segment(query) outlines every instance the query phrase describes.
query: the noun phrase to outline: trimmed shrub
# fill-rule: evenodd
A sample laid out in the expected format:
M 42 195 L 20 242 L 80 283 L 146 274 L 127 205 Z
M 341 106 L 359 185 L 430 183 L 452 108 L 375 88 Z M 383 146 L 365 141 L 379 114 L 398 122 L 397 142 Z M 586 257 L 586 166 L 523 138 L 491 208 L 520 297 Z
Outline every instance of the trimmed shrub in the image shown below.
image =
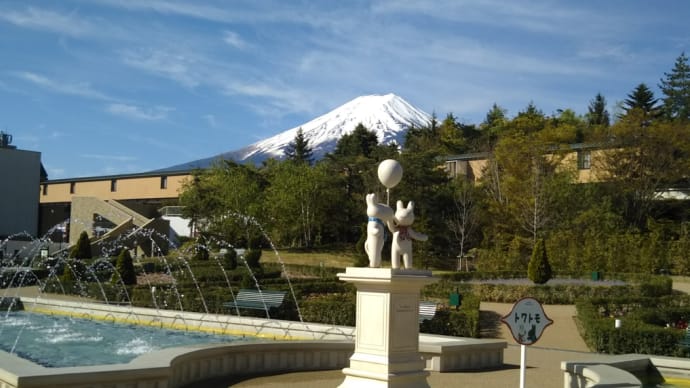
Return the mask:
M 480 305 L 480 299 L 472 295 L 464 294 L 460 310 L 454 310 L 446 308 L 440 308 L 432 319 L 423 321 L 420 326 L 420 332 L 432 334 L 436 334 L 454 336 L 480 338 L 480 321 L 479 317 Z
M 83 259 L 88 259 L 92 258 L 92 256 L 89 237 L 86 231 L 82 231 L 76 244 L 71 250 L 69 256 L 70 258 Z
M 116 269 L 122 281 L 126 285 L 133 285 L 137 283 L 136 273 L 134 267 L 132 258 L 128 249 L 123 249 L 118 256 L 116 264 Z M 117 276 L 114 276 L 112 282 L 118 282 Z
M 356 297 L 354 292 L 342 294 L 327 294 L 307 299 L 302 302 L 300 306 L 303 318 L 307 322 L 319 323 L 336 325 L 353 326 L 356 324 Z
M 204 246 L 200 244 L 196 244 L 194 253 L 193 258 L 194 260 L 205 261 L 209 260 L 209 254 L 208 249 Z
M 533 249 L 531 259 L 528 265 L 528 277 L 536 284 L 544 284 L 550 280 L 552 276 L 552 270 L 548 260 L 544 239 L 538 239 Z
M 224 265 L 225 269 L 232 270 L 236 269 L 238 265 L 237 258 L 237 253 L 235 249 L 233 248 L 227 248 L 227 252 L 223 255 Z
M 262 253 L 263 252 L 259 249 L 247 249 L 249 250 L 245 251 L 244 257 L 248 266 L 252 269 L 262 268 L 261 267 L 260 260 Z

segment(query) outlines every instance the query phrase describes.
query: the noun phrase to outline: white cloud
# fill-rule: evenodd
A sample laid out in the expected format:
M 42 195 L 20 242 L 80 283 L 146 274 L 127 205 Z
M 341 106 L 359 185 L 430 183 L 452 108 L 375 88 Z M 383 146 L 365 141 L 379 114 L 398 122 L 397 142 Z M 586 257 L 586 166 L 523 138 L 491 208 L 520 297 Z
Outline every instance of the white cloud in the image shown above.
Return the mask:
M 106 111 L 114 115 L 126 117 L 127 118 L 139 120 L 154 121 L 167 119 L 168 115 L 173 109 L 168 107 L 158 106 L 151 108 L 144 108 L 134 105 L 119 103 L 115 103 L 107 105 Z
M 175 53 L 168 50 L 156 49 L 132 51 L 131 49 L 123 53 L 123 60 L 126 65 L 159 75 L 173 80 L 187 87 L 195 87 L 199 85 L 203 78 L 199 73 L 201 67 L 201 60 L 190 52 L 185 52 L 179 51 Z
M 180 2 L 152 0 L 124 1 L 120 0 L 97 0 L 101 4 L 130 10 L 153 11 L 164 14 L 173 14 L 196 18 L 204 20 L 227 22 L 228 21 L 241 20 L 237 15 L 239 12 L 239 8 L 233 7 L 233 10 L 238 12 L 229 12 L 227 7 L 216 7 L 190 2 Z
M 577 53 L 577 56 L 586 60 L 597 59 L 612 59 L 618 61 L 628 61 L 633 60 L 635 56 L 625 45 L 619 44 L 606 44 L 602 42 L 589 43 L 588 41 Z
M 245 48 L 248 44 L 242 39 L 240 35 L 234 32 L 230 31 L 224 31 L 223 37 L 223 41 L 229 45 L 236 48 L 241 49 Z
M 92 24 L 78 18 L 73 14 L 67 15 L 43 9 L 29 7 L 22 11 L 6 10 L 0 10 L 0 19 L 20 27 L 51 31 L 70 36 L 83 36 L 91 33 L 95 30 Z
M 112 100 L 112 98 L 92 88 L 89 83 L 71 83 L 54 80 L 42 75 L 31 72 L 20 72 L 15 74 L 17 77 L 34 84 L 57 93 L 77 96 L 87 98 L 101 100 Z

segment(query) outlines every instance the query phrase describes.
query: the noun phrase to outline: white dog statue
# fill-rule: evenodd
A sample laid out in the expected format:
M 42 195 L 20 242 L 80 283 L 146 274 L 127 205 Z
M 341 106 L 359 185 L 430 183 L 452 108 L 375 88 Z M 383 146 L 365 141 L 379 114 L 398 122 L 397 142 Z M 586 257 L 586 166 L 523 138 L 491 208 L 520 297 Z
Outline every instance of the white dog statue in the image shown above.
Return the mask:
M 368 217 L 367 230 L 367 238 L 364 247 L 369 259 L 369 267 L 378 269 L 381 265 L 381 254 L 384 244 L 385 225 L 390 223 L 394 216 L 393 211 L 388 205 L 377 203 L 377 197 L 375 193 L 366 195 L 366 200 L 367 208 L 366 212 Z
M 412 269 L 412 240 L 426 241 L 428 237 L 424 234 L 417 232 L 410 227 L 414 221 L 414 205 L 413 201 L 408 202 L 408 206 L 404 207 L 402 201 L 397 201 L 396 209 L 393 221 L 388 223 L 389 228 L 393 233 L 393 237 L 391 251 L 391 266 L 395 269 L 400 268 L 400 259 L 402 256 L 405 269 Z

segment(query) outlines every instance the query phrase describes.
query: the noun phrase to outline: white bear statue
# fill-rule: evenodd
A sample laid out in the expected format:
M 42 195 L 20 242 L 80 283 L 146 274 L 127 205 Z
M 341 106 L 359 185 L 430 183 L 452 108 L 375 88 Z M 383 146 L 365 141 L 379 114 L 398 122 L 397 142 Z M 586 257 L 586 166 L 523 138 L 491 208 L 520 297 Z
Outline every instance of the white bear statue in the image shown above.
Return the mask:
M 384 245 L 385 225 L 391 222 L 394 216 L 393 211 L 388 205 L 377 203 L 377 197 L 375 193 L 366 194 L 366 200 L 367 208 L 366 212 L 368 217 L 367 230 L 367 238 L 364 247 L 369 259 L 369 267 L 378 269 L 381 265 L 381 253 Z
M 397 201 L 393 222 L 388 223 L 389 228 L 393 233 L 393 237 L 391 251 L 391 266 L 395 269 L 400 268 L 400 258 L 402 257 L 405 269 L 412 269 L 412 240 L 426 241 L 428 237 L 426 235 L 414 230 L 411 226 L 414 221 L 414 205 L 413 201 L 408 202 L 407 207 L 404 207 L 402 201 Z

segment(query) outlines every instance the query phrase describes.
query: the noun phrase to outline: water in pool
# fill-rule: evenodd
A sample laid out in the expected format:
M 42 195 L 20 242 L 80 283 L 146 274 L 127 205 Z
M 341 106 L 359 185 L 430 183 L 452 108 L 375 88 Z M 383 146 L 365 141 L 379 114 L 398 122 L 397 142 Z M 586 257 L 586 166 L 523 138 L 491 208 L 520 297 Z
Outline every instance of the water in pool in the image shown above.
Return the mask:
M 163 329 L 134 325 L 121 324 L 60 316 L 45 315 L 19 311 L 0 314 L 0 349 L 47 367 L 79 366 L 124 363 L 128 362 L 142 354 L 164 348 L 194 344 L 219 343 L 242 341 L 241 337 L 209 334 L 200 332 Z

